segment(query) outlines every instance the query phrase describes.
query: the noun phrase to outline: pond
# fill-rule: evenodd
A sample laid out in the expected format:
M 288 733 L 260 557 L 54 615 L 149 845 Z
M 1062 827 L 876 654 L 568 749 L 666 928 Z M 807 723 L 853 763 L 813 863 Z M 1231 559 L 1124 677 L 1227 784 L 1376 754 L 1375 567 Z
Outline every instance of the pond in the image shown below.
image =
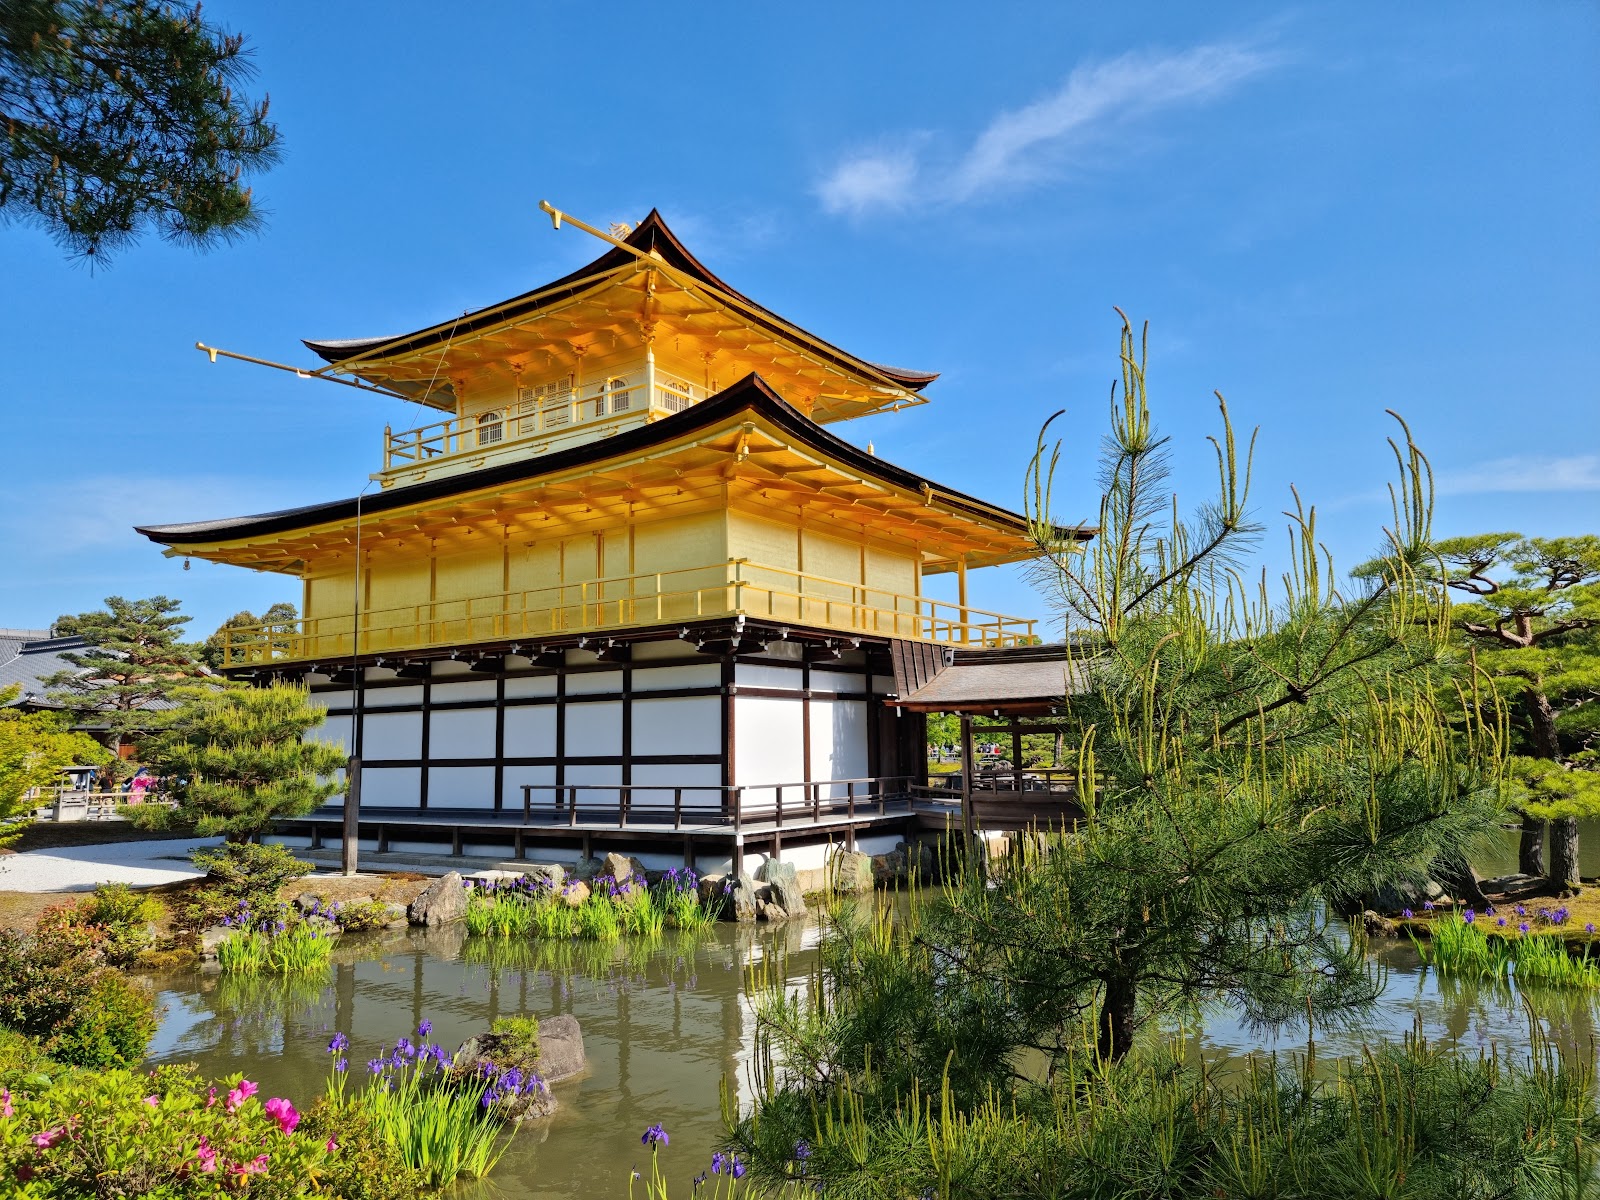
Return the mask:
M 508 942 L 468 939 L 461 928 L 347 938 L 326 978 L 299 983 L 189 971 L 156 979 L 166 1013 L 151 1054 L 155 1062 L 195 1062 L 210 1077 L 244 1070 L 269 1092 L 307 1103 L 320 1092 L 329 1070 L 328 1040 L 336 1029 L 349 1035 L 352 1071 L 429 1018 L 435 1040 L 453 1046 L 502 1015 L 572 1013 L 581 1023 L 590 1066 L 584 1077 L 553 1087 L 561 1107 L 553 1119 L 520 1133 L 490 1181 L 461 1188 L 461 1197 L 623 1197 L 630 1167 L 648 1161 L 639 1136 L 652 1123 L 664 1124 L 673 1140 L 661 1159 L 676 1190 L 705 1168 L 721 1130 L 720 1097 L 723 1082 L 746 1097 L 753 1022 L 742 994 L 747 963 L 781 960 L 790 980 L 798 983 L 814 964 L 818 927 L 813 921 L 780 927 L 720 925 L 697 937 L 671 933 L 655 944 Z M 1443 978 L 1423 967 L 1409 942 L 1385 941 L 1372 947 L 1385 976 L 1382 1002 L 1353 1029 L 1318 1029 L 1317 1050 L 1325 1059 L 1357 1052 L 1364 1040 L 1400 1039 L 1417 1025 L 1431 1039 L 1448 1040 L 1470 1051 L 1528 1045 L 1528 1016 L 1516 988 Z M 1304 1050 L 1304 1028 L 1266 1035 L 1220 1009 L 1193 1032 L 1190 1051 L 1218 1062 L 1264 1049 Z M 1583 993 L 1543 991 L 1528 998 L 1557 1043 L 1585 1049 L 1596 1032 L 1591 998 Z

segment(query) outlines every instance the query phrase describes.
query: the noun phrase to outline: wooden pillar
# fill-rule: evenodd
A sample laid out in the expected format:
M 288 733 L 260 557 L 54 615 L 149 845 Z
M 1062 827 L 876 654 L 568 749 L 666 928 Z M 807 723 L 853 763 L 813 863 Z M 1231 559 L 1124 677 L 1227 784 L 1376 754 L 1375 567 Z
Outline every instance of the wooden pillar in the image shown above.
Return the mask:
M 968 607 L 967 565 L 966 556 L 962 555 L 956 560 L 957 574 L 959 617 L 961 625 L 960 641 L 964 644 L 968 641 L 967 625 L 970 619 Z
M 961 713 L 959 720 L 962 772 L 961 809 L 963 834 L 967 840 L 969 853 L 975 852 L 974 842 L 976 831 L 972 805 L 975 759 L 973 749 L 971 716 Z
M 347 789 L 344 801 L 342 849 L 342 869 L 345 876 L 357 874 L 359 851 L 358 843 L 361 772 L 361 763 L 359 757 L 351 756 L 347 768 Z

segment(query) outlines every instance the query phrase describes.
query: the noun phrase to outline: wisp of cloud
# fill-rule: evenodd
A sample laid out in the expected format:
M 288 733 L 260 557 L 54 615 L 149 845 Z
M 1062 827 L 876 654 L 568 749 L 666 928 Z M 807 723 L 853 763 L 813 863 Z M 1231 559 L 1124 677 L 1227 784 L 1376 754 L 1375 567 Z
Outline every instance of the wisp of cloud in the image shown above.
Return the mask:
M 1055 93 L 1020 109 L 1001 113 L 989 122 L 967 151 L 942 170 L 932 170 L 922 163 L 915 145 L 905 143 L 856 152 L 844 158 L 816 188 L 823 210 L 831 214 L 858 217 L 876 211 L 897 211 L 908 207 L 914 194 L 933 203 L 968 203 L 986 193 L 1016 188 L 1051 176 L 1071 149 L 1088 144 L 1129 123 L 1164 110 L 1216 99 L 1279 62 L 1276 54 L 1240 43 L 1206 44 L 1174 53 L 1136 52 L 1075 68 Z

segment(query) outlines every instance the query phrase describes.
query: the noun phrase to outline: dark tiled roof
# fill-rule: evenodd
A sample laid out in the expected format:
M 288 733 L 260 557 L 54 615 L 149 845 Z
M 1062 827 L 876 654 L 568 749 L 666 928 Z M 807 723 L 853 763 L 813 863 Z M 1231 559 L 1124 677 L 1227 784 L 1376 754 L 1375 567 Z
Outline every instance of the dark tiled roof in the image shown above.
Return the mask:
M 381 347 L 384 357 L 411 352 L 524 315 L 593 286 L 594 278 L 635 261 L 636 256 L 615 246 L 594 261 L 561 278 L 509 300 L 467 313 L 455 320 L 410 333 L 378 338 L 305 340 L 304 344 L 330 364 Z M 664 262 L 732 297 L 751 311 L 746 315 L 771 332 L 781 334 L 784 326 L 796 327 L 719 279 L 685 248 L 655 209 L 623 241 L 638 250 L 658 253 Z M 937 373 L 892 367 L 863 360 L 809 333 L 805 334 L 818 349 L 841 365 L 855 367 L 863 365 L 912 391 L 920 390 L 939 377 Z
M 912 491 L 933 487 L 944 503 L 981 519 L 1025 531 L 1028 519 L 932 482 L 842 440 L 789 404 L 758 375 L 750 374 L 715 396 L 651 424 L 549 454 L 382 491 L 361 501 L 361 511 L 370 515 L 498 485 L 504 485 L 637 452 L 722 421 L 747 408 L 762 414 L 801 444 L 821 452 L 866 475 Z M 207 521 L 138 527 L 136 531 L 158 543 L 173 546 L 287 532 L 315 524 L 355 519 L 358 499 L 352 498 L 269 513 Z M 1062 530 L 1063 535 L 1087 539 L 1093 530 Z
M 46 704 L 43 680 L 60 672 L 82 670 L 61 657 L 62 653 L 78 652 L 87 648 L 84 640 L 77 636 L 50 638 L 45 630 L 45 637 L 20 643 L 16 653 L 8 658 L 0 658 L 0 692 L 13 685 L 21 685 L 21 694 L 13 703 L 38 707 Z
M 1001 712 L 1043 708 L 1059 704 L 1070 694 L 1081 690 L 1081 668 L 1069 659 L 1066 644 L 1058 644 L 997 649 L 956 649 L 951 662 L 909 693 L 901 695 L 896 703 L 919 711 L 987 713 L 997 709 Z

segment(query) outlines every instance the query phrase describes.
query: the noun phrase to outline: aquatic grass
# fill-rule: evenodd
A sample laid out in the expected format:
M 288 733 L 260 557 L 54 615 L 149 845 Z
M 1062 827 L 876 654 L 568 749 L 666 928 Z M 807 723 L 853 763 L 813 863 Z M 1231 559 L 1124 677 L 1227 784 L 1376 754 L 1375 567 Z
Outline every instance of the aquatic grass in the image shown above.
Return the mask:
M 216 949 L 219 964 L 223 972 L 236 973 L 259 973 L 264 969 L 267 961 L 267 936 L 259 931 L 248 930 L 230 934 L 219 943 Z
M 1490 938 L 1475 920 L 1467 920 L 1460 914 L 1452 914 L 1445 918 L 1433 921 L 1430 927 L 1431 938 L 1425 944 L 1412 934 L 1412 941 L 1423 961 L 1438 968 L 1443 973 L 1501 980 L 1506 977 L 1511 959 L 1511 952 L 1504 938 Z
M 535 903 L 521 892 L 497 892 L 477 893 L 471 898 L 464 918 L 469 935 L 503 937 L 526 936 L 533 932 L 535 924 Z
M 708 927 L 717 920 L 718 913 L 700 901 L 698 876 L 692 868 L 670 869 L 653 889 L 657 904 L 674 927 L 686 930 L 698 930 Z
M 1559 934 L 1530 934 L 1518 939 L 1513 949 L 1516 978 L 1519 984 L 1535 982 L 1558 987 L 1600 989 L 1600 964 L 1592 960 L 1590 947 L 1586 947 L 1582 957 L 1574 957 L 1567 949 L 1564 937 Z
M 241 902 L 238 909 L 222 923 L 234 930 L 216 946 L 218 962 L 223 972 L 244 974 L 267 973 L 290 975 L 324 970 L 331 961 L 333 939 L 323 928 L 301 919 L 285 905 L 265 917 L 253 913 L 246 902 Z
M 331 959 L 333 940 L 318 930 L 304 923 L 295 923 L 280 933 L 267 936 L 266 969 L 279 974 L 298 974 L 319 971 L 327 967 Z
M 575 910 L 574 935 L 580 938 L 603 942 L 614 942 L 621 938 L 623 929 L 622 920 L 618 908 L 608 897 L 592 897 Z

